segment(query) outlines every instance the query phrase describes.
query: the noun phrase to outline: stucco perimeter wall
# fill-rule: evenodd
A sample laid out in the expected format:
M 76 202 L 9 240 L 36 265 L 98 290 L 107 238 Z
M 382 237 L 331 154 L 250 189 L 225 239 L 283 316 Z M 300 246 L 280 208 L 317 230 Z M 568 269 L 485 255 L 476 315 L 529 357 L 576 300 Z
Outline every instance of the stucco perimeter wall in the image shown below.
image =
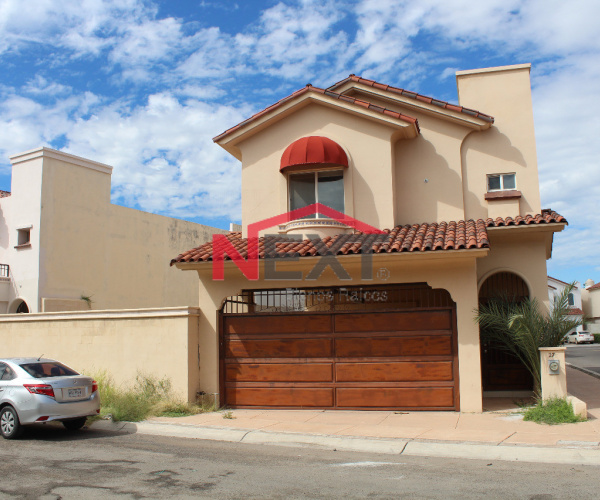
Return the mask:
M 170 380 L 175 393 L 186 400 L 194 401 L 199 387 L 198 318 L 201 312 L 196 308 L 182 308 L 49 313 L 0 316 L 0 342 L 3 357 L 40 356 L 57 359 L 77 370 L 91 375 L 103 371 L 110 375 L 117 384 L 132 384 L 137 374 L 142 373 Z
M 271 126 L 268 133 L 257 134 L 240 143 L 239 147 L 242 152 L 242 223 L 245 237 L 248 224 L 288 212 L 287 176 L 279 172 L 281 157 L 284 151 L 292 142 L 305 136 L 320 135 L 330 138 L 344 148 L 348 156 L 349 166 L 344 175 L 345 213 L 377 228 L 394 227 L 394 204 L 392 184 L 392 154 L 390 142 L 395 129 L 363 117 L 349 118 L 348 113 L 319 104 L 309 104 L 300 110 Z
M 448 251 L 441 256 L 437 254 L 417 255 L 396 254 L 392 255 L 375 255 L 373 259 L 373 270 L 384 268 L 391 272 L 388 280 L 375 279 L 368 281 L 361 280 L 361 256 L 348 256 L 340 260 L 344 268 L 351 275 L 351 280 L 339 280 L 328 267 L 317 280 L 280 281 L 270 280 L 248 281 L 232 262 L 227 262 L 224 281 L 212 281 L 211 263 L 179 267 L 191 270 L 197 269 L 200 280 L 200 309 L 204 312 L 199 319 L 200 357 L 200 377 L 202 390 L 211 393 L 219 392 L 219 379 L 218 312 L 224 299 L 246 289 L 284 288 L 289 287 L 296 288 L 320 286 L 353 286 L 402 283 L 419 283 L 426 282 L 433 288 L 440 288 L 448 291 L 457 305 L 460 404 L 461 412 L 482 412 L 481 368 L 480 363 L 479 330 L 473 319 L 474 311 L 477 306 L 477 276 L 476 267 L 477 257 L 485 257 L 486 251 L 453 252 Z M 277 271 L 301 271 L 304 279 L 319 258 L 302 258 L 297 262 L 277 262 Z M 261 262 L 261 278 L 264 274 L 264 262 Z

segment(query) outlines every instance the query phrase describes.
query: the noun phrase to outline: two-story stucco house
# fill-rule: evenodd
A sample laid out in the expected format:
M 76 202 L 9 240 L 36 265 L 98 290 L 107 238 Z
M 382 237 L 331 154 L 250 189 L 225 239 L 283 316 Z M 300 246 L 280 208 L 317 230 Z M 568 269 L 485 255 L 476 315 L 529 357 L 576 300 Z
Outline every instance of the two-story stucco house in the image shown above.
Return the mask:
M 479 303 L 504 292 L 517 297 L 534 297 L 547 306 L 546 260 L 551 257 L 553 234 L 566 226 L 563 216 L 541 209 L 529 73 L 530 64 L 457 72 L 459 106 L 353 75 L 324 90 L 308 85 L 216 137 L 215 142 L 241 161 L 242 189 L 242 232 L 184 252 L 171 262 L 179 268 L 197 272 L 200 280 L 201 334 L 200 356 L 201 390 L 221 394 L 221 403 L 236 407 L 273 408 L 404 409 L 482 411 L 483 391 L 522 389 L 528 385 L 506 362 L 482 348 L 474 313 Z

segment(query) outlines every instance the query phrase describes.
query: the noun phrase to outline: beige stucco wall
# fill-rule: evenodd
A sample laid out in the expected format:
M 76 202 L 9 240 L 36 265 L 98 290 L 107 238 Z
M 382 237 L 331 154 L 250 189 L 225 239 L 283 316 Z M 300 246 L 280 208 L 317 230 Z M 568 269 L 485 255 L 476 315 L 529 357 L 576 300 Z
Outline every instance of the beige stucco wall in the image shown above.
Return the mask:
M 346 170 L 344 182 L 345 194 L 345 213 L 376 227 L 393 227 L 393 192 L 391 188 L 392 152 L 389 145 L 392 137 L 396 130 L 380 123 L 360 117 L 349 118 L 348 113 L 318 104 L 309 104 L 261 133 L 256 134 L 239 144 L 242 155 L 242 221 L 244 236 L 248 224 L 288 212 L 287 176 L 279 172 L 281 156 L 289 144 L 303 137 L 313 135 L 323 135 L 337 142 L 347 153 L 350 165 Z
M 462 412 L 482 411 L 481 382 L 479 344 L 479 330 L 473 319 L 473 312 L 477 305 L 477 280 L 476 257 L 485 255 L 486 251 L 465 252 L 445 252 L 441 259 L 439 254 L 413 255 L 399 254 L 374 256 L 373 265 L 375 271 L 383 267 L 391 272 L 388 280 L 377 279 L 367 282 L 361 280 L 360 256 L 350 256 L 339 260 L 352 277 L 351 281 L 339 280 L 328 267 L 318 280 L 284 281 L 248 281 L 231 261 L 226 263 L 225 279 L 221 281 L 212 281 L 211 263 L 182 266 L 192 271 L 196 268 L 200 279 L 200 309 L 206 313 L 199 320 L 202 391 L 219 393 L 218 362 L 218 311 L 226 297 L 238 294 L 243 289 L 255 289 L 297 287 L 369 285 L 403 283 L 420 283 L 425 282 L 433 288 L 441 288 L 448 291 L 457 305 L 460 407 Z M 304 278 L 318 260 L 314 258 L 303 258 L 298 262 L 282 262 L 277 264 L 277 270 L 302 271 Z M 261 265 L 261 276 L 264 275 L 264 261 Z
M 9 307 L 14 306 L 22 299 L 27 303 L 31 311 L 38 312 L 40 305 L 38 298 L 38 281 L 40 258 L 40 230 L 42 203 L 41 195 L 43 163 L 40 157 L 19 166 L 13 173 L 11 183 L 12 192 L 22 192 L 28 194 L 20 197 L 12 196 L 0 198 L 0 264 L 10 264 L 13 278 L 10 284 L 7 300 L 7 308 L 0 310 L 0 313 L 6 313 Z M 17 229 L 30 227 L 31 246 L 17 249 L 18 236 Z
M 181 252 L 210 240 L 213 233 L 228 233 L 228 231 L 111 204 L 111 167 L 46 148 L 13 156 L 12 196 L 0 199 L 1 216 L 0 221 L 0 263 L 10 264 L 12 277 L 8 303 L 14 303 L 16 297 L 22 296 L 33 312 L 44 311 L 101 309 L 184 306 L 196 306 L 198 302 L 197 281 L 192 277 L 169 267 L 170 260 Z M 32 225 L 30 248 L 15 249 L 17 228 Z M 90 304 L 81 301 L 82 297 L 90 297 Z
M 494 127 L 480 133 L 471 133 L 464 142 L 462 150 L 463 165 L 463 179 L 465 195 L 465 211 L 468 218 L 486 218 L 488 214 L 488 207 L 499 202 L 485 201 L 484 196 L 487 189 L 486 174 L 505 173 L 516 173 L 516 189 L 522 192 L 519 209 L 520 215 L 541 213 L 536 149 L 530 79 L 530 64 L 457 72 L 457 82 L 459 103 L 463 106 L 481 111 L 494 117 Z M 519 213 L 507 213 L 506 215 L 515 216 Z
M 186 400 L 195 401 L 196 393 L 200 388 L 198 345 L 198 319 L 200 312 L 195 308 L 170 308 L 172 309 L 71 312 L 0 316 L 0 343 L 3 357 L 36 356 L 57 359 L 77 370 L 91 375 L 104 371 L 118 384 L 132 384 L 137 374 L 142 373 L 157 377 L 170 379 L 175 393 Z

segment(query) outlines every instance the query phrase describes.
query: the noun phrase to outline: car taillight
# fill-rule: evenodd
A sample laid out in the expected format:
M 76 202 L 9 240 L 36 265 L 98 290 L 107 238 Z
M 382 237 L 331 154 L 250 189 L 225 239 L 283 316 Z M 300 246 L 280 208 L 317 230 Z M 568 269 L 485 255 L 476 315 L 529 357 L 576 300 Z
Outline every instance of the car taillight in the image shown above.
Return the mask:
M 55 398 L 55 395 L 52 386 L 43 384 L 24 384 L 24 386 L 30 393 L 35 394 L 45 395 L 50 397 Z
M 93 381 L 92 384 L 92 393 L 96 392 L 98 389 L 98 385 L 96 381 Z

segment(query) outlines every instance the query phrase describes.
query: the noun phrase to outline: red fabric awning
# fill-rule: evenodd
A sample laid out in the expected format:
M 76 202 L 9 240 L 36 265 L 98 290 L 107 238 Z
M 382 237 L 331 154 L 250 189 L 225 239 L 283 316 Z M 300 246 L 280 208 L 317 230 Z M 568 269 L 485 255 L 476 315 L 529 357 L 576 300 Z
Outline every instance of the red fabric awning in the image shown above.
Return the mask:
M 303 167 L 318 164 L 325 166 L 337 166 L 348 167 L 348 159 L 346 154 L 342 147 L 332 140 L 326 137 L 316 136 L 309 136 L 297 140 L 288 146 L 281 157 L 280 170 L 281 172 L 300 169 Z

